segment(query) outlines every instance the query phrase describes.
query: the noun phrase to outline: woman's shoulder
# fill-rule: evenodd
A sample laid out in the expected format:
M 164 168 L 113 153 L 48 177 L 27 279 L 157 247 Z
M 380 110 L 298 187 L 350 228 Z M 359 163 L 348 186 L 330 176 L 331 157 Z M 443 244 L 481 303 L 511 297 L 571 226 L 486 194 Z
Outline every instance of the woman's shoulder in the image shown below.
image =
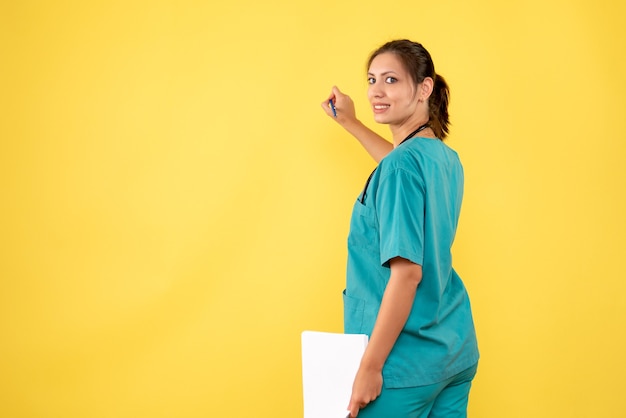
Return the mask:
M 389 166 L 394 166 L 413 165 L 418 160 L 428 156 L 434 152 L 439 148 L 441 141 L 434 139 L 418 137 L 415 137 L 401 144 L 392 150 L 381 162 Z
M 428 167 L 453 164 L 461 164 L 457 153 L 442 141 L 438 139 L 422 138 L 414 138 L 397 147 L 381 160 L 380 165 L 381 170 L 385 172 L 394 171 L 399 169 L 414 172 L 419 172 Z
M 419 160 L 421 157 L 419 152 L 415 152 L 416 150 L 406 144 L 402 144 L 401 146 L 397 147 L 381 160 L 379 164 L 379 170 L 383 175 L 399 171 L 407 171 L 411 173 L 415 173 L 419 171 L 420 162 Z

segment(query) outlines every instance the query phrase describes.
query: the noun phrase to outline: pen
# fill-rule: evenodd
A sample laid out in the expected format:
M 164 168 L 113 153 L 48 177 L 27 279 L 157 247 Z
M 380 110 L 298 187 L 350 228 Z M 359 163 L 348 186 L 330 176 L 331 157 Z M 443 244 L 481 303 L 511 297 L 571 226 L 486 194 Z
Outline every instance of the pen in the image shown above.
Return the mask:
M 331 98 L 329 101 L 329 104 L 332 110 L 333 114 L 333 115 L 336 119 L 337 115 L 337 114 L 335 106 Z

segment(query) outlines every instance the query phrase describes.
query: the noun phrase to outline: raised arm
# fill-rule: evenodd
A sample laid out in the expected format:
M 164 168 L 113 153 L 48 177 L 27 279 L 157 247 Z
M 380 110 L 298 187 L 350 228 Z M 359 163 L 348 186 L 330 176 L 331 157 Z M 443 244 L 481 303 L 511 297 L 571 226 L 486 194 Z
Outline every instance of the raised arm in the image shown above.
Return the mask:
M 337 87 L 333 87 L 330 96 L 322 103 L 322 107 L 328 116 L 332 118 L 344 128 L 348 132 L 357 139 L 364 148 L 377 163 L 393 149 L 393 144 L 388 141 L 366 126 L 356 118 L 355 108 L 352 99 L 347 95 L 342 93 Z M 336 111 L 336 118 L 329 104 L 330 99 L 333 101 Z

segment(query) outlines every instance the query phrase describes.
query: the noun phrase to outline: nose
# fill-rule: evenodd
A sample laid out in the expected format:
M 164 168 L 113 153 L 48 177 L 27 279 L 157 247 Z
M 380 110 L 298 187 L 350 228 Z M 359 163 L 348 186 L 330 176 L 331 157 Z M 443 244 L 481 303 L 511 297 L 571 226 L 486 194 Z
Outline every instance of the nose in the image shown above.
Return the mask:
M 377 81 L 376 80 L 373 84 L 369 84 L 368 91 L 368 96 L 369 100 L 377 98 L 376 99 L 380 98 L 384 96 L 384 91 L 381 84 Z

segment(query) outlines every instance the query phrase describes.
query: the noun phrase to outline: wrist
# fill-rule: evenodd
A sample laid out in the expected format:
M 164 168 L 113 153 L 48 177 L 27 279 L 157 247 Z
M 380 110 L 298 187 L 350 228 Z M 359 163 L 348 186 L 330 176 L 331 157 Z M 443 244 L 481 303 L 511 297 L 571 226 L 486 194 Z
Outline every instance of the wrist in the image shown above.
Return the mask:
M 378 359 L 371 355 L 366 352 L 362 359 L 360 364 L 360 368 L 366 371 L 375 372 L 382 372 L 384 364 L 384 359 Z
M 349 133 L 354 136 L 358 136 L 362 131 L 365 125 L 359 120 L 355 118 L 353 119 L 348 119 L 344 121 L 341 123 L 343 128 Z

